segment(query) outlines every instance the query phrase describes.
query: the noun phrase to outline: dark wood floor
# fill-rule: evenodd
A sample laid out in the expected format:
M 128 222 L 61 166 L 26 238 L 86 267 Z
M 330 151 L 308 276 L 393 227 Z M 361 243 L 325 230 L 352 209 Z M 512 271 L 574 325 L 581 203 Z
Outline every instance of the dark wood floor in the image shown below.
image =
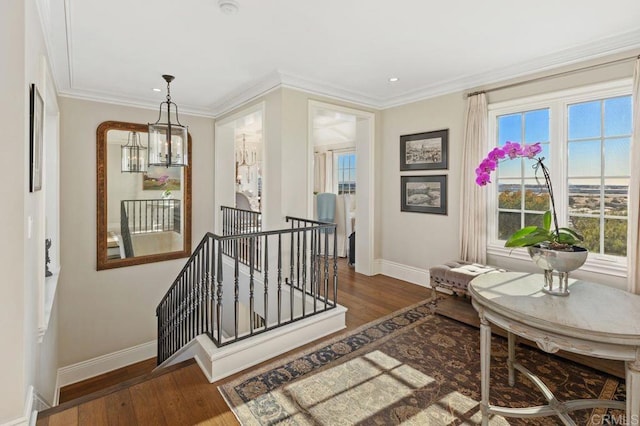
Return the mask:
M 36 426 L 73 425 L 148 425 L 229 425 L 238 424 L 216 387 L 244 373 L 239 373 L 212 384 L 208 382 L 197 365 L 191 360 L 156 373 L 150 373 L 156 362 L 151 359 L 61 389 L 60 405 L 39 414 Z M 397 310 L 432 297 L 431 290 L 381 275 L 370 277 L 357 274 L 341 260 L 339 268 L 339 303 L 347 307 L 346 330 L 334 334 L 260 364 L 256 368 L 340 334 L 345 333 Z M 444 297 L 438 304 L 438 312 L 468 324 L 478 326 L 478 317 L 468 300 L 460 297 Z M 622 363 L 568 355 L 573 359 L 624 378 L 624 368 Z
M 239 424 L 217 390 L 217 386 L 242 374 L 242 372 L 210 385 L 195 362 L 191 361 L 165 372 L 149 374 L 154 365 L 154 361 L 144 361 L 133 366 L 103 375 L 65 388 L 61 390 L 61 401 L 69 401 L 39 414 L 36 426 L 75 425 L 191 425 L 195 424 L 218 425 Z M 431 290 L 381 275 L 370 277 L 355 273 L 342 259 L 339 266 L 339 303 L 347 307 L 346 329 L 279 356 L 283 358 L 294 352 L 314 345 L 321 341 L 352 330 L 402 308 L 431 297 Z M 273 361 L 273 358 L 254 368 Z M 131 379 L 123 383 L 118 383 L 127 379 Z

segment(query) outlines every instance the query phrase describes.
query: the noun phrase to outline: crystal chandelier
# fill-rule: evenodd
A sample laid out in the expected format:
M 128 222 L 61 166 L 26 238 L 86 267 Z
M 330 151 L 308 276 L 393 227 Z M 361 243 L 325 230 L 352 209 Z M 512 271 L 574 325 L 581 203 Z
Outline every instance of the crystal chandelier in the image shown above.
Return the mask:
M 148 123 L 148 130 L 149 141 L 148 152 L 148 165 L 153 166 L 178 167 L 188 166 L 188 128 L 180 123 L 178 117 L 178 108 L 176 104 L 171 101 L 170 88 L 170 83 L 174 80 L 174 76 L 168 75 L 162 76 L 167 83 L 167 94 L 166 101 L 160 104 L 160 110 L 158 119 L 154 124 Z M 163 105 L 166 105 L 166 123 L 160 122 L 163 114 Z M 172 104 L 175 112 L 175 122 L 171 123 L 171 108 Z

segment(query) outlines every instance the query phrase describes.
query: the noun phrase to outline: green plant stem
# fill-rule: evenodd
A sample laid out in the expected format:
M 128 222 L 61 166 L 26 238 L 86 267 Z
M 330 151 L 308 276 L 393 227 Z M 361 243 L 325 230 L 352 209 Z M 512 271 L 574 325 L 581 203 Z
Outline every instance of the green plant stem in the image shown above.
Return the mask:
M 554 225 L 556 236 L 559 236 L 559 228 L 554 198 L 553 190 L 551 182 L 549 173 L 547 168 L 542 161 L 543 161 L 543 158 L 538 158 L 537 162 L 536 171 L 540 168 L 542 169 L 542 172 L 545 179 L 545 184 L 547 188 L 550 198 L 551 207 L 553 218 Z

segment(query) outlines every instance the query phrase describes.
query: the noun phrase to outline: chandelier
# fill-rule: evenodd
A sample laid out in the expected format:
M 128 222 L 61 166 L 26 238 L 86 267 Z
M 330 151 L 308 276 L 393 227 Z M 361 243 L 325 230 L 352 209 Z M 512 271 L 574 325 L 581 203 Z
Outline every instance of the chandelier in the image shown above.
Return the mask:
M 121 172 L 139 173 L 148 171 L 144 151 L 148 149 L 140 144 L 140 137 L 138 133 L 133 131 L 128 134 L 128 140 L 126 144 L 121 146 Z
M 154 124 L 148 123 L 149 148 L 148 153 L 148 165 L 153 166 L 178 167 L 188 166 L 188 128 L 180 123 L 178 117 L 178 108 L 176 104 L 171 101 L 170 88 L 170 83 L 174 80 L 174 76 L 168 75 L 162 75 L 163 79 L 167 82 L 167 92 L 166 101 L 160 104 L 160 110 L 158 119 Z M 161 122 L 164 104 L 166 107 L 166 122 Z M 171 123 L 171 108 L 172 104 L 175 112 L 175 122 Z
M 247 167 L 247 183 L 250 183 L 251 179 L 251 167 L 256 164 L 256 154 L 255 150 L 248 151 L 246 148 L 245 134 L 243 134 L 242 146 L 242 150 L 236 150 L 236 168 L 237 182 L 241 181 L 240 167 Z

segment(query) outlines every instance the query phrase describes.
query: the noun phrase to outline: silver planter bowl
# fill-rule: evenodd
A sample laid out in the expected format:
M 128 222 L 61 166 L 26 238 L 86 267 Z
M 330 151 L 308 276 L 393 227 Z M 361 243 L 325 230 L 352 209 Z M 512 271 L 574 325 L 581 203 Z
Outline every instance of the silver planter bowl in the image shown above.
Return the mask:
M 588 250 L 581 247 L 574 246 L 572 251 L 560 251 L 534 246 L 528 247 L 529 255 L 537 266 L 544 270 L 545 282 L 543 291 L 549 294 L 563 296 L 569 296 L 568 281 L 568 276 L 570 272 L 579 268 L 585 263 L 588 255 Z M 559 282 L 557 286 L 554 286 L 554 271 L 557 272 Z

